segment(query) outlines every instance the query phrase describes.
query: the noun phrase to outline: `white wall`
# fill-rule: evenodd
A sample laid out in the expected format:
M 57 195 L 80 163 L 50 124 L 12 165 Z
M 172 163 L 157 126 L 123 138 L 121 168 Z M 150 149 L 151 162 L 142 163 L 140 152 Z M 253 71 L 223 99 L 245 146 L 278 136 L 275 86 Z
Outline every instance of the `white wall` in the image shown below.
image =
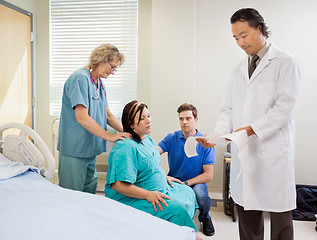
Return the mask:
M 182 102 L 190 102 L 197 106 L 199 113 L 199 121 L 198 128 L 206 133 L 214 127 L 221 106 L 227 80 L 231 71 L 245 55 L 243 51 L 236 45 L 231 32 L 230 17 L 237 10 L 243 7 L 254 7 L 262 14 L 272 32 L 272 36 L 269 41 L 294 55 L 299 63 L 302 75 L 302 89 L 296 116 L 296 183 L 317 184 L 316 172 L 317 166 L 313 151 L 317 144 L 315 137 L 317 133 L 317 113 L 315 105 L 317 101 L 317 97 L 314 91 L 317 87 L 317 70 L 314 64 L 314 58 L 317 54 L 317 48 L 315 41 L 317 36 L 313 25 L 316 21 L 317 2 L 313 0 L 296 1 L 296 0 L 265 1 L 243 0 L 245 1 L 227 0 L 223 1 L 199 0 L 152 0 L 152 30 L 151 95 L 150 106 L 153 119 L 153 130 L 151 136 L 158 143 L 167 133 L 178 129 L 176 109 Z M 215 176 L 211 185 L 222 186 L 222 156 L 224 149 L 216 147 L 217 159 Z M 149 89 L 141 89 L 142 92 Z

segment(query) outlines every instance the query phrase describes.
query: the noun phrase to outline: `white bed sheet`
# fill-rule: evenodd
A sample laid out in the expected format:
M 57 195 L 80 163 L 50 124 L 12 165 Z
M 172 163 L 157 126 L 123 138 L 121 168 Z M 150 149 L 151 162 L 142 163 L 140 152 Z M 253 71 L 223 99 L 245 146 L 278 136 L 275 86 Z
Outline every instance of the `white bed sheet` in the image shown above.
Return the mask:
M 12 161 L 8 159 L 0 153 L 0 180 L 4 180 L 12 178 L 24 173 L 29 170 L 34 171 L 38 173 L 38 168 L 34 167 L 30 165 L 25 165 L 19 162 L 12 162 Z
M 127 239 L 132 240 L 137 239 L 166 240 L 170 239 L 177 240 L 191 240 L 195 239 L 195 233 L 193 229 L 186 227 L 182 227 L 158 218 L 105 197 L 71 190 L 65 189 L 55 185 L 43 178 L 36 172 L 27 170 L 14 177 L 4 180 L 0 180 L 0 239 L 13 240 L 18 239 L 29 240 L 53 240 L 74 239 L 79 240 L 83 239 L 88 240 L 108 239 L 115 240 Z M 5 170 L 4 165 L 0 166 L 0 172 Z

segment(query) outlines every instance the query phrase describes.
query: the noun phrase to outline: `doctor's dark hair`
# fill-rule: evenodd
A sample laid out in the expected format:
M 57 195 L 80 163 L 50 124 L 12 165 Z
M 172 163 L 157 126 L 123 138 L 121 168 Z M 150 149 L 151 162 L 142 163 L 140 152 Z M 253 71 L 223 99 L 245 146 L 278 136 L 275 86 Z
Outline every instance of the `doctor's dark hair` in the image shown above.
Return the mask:
M 130 102 L 124 107 L 122 115 L 122 123 L 124 132 L 127 132 L 131 134 L 133 139 L 139 143 L 141 143 L 142 139 L 141 138 L 138 134 L 133 131 L 132 126 L 134 122 L 135 117 L 138 112 L 140 112 L 138 122 L 139 125 L 141 119 L 143 110 L 145 108 L 149 108 L 144 103 L 134 100 Z
M 251 27 L 256 28 L 259 26 L 261 27 L 261 30 L 264 37 L 268 38 L 271 34 L 264 20 L 264 19 L 256 9 L 250 8 L 243 8 L 237 11 L 232 15 L 230 20 L 231 24 L 233 24 L 238 21 L 243 22 L 247 21 Z
M 192 111 L 192 113 L 194 117 L 195 118 L 196 118 L 198 113 L 197 114 L 197 110 L 196 107 L 191 104 L 185 103 L 181 105 L 180 105 L 177 110 L 178 114 L 182 113 L 180 112 L 188 111 Z
M 109 62 L 118 59 L 120 62 L 120 66 L 123 64 L 124 60 L 124 56 L 123 54 L 119 52 L 118 48 L 111 44 L 103 44 L 99 46 L 92 51 L 90 58 L 89 66 L 94 70 L 95 70 L 99 63 L 102 62 Z

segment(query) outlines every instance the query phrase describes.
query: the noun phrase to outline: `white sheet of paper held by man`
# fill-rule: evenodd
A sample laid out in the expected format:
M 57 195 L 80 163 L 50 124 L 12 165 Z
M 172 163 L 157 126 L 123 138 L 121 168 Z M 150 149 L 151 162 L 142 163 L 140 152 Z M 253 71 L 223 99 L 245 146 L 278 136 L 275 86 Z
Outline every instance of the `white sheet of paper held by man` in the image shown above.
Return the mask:
M 184 148 L 185 154 L 186 154 L 188 158 L 193 157 L 198 155 L 196 151 L 196 147 L 198 143 L 196 140 L 196 138 L 203 138 L 207 140 L 207 142 L 216 144 L 221 146 L 225 146 L 231 141 L 226 141 L 226 136 L 222 134 L 214 132 L 210 132 L 206 137 L 202 136 L 196 137 L 188 137 L 185 143 Z
M 207 140 L 207 142 L 216 144 L 224 147 L 225 146 L 230 142 L 225 139 L 226 137 L 226 135 L 214 132 L 210 132 L 206 137 L 202 136 L 196 137 L 188 137 L 185 143 L 184 148 L 185 153 L 189 158 L 198 155 L 196 151 L 196 147 L 198 143 L 196 140 L 196 138 L 203 138 Z
M 245 164 L 248 154 L 248 138 L 247 133 L 244 129 L 243 131 L 240 131 L 227 135 L 226 138 L 231 140 L 233 144 L 234 144 L 237 146 L 238 152 L 238 157 L 240 161 L 240 170 L 236 178 L 237 179 L 239 178 L 245 166 Z
M 232 143 L 236 145 L 238 150 L 238 156 L 240 160 L 240 166 L 241 166 L 239 174 L 238 173 L 237 178 L 240 176 L 244 168 L 246 157 L 247 159 L 248 151 L 248 138 L 247 134 L 245 130 L 241 131 L 240 131 L 225 135 L 220 133 L 214 132 L 210 132 L 206 137 L 200 136 L 202 137 L 188 137 L 185 143 L 184 148 L 185 153 L 189 158 L 198 155 L 196 149 L 197 144 L 196 138 L 203 138 L 207 140 L 207 142 L 222 146 L 223 147 L 227 145 L 230 141 L 225 140 L 230 139 Z
M 207 142 L 222 146 L 223 147 L 224 147 L 231 141 L 227 141 L 226 138 L 227 135 L 222 134 L 217 132 L 212 132 L 208 133 L 206 137 L 207 141 Z
M 184 148 L 185 153 L 189 159 L 190 158 L 198 155 L 196 149 L 197 144 L 198 142 L 194 139 L 196 138 L 191 136 L 189 137 L 188 137 L 185 143 Z

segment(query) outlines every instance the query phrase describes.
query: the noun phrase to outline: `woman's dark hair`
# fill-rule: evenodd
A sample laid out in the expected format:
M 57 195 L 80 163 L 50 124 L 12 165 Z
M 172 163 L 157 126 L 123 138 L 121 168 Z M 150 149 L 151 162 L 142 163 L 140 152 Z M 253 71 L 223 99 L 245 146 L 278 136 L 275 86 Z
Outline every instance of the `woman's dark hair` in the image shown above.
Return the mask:
M 260 24 L 262 33 L 267 39 L 270 35 L 270 32 L 263 18 L 258 11 L 252 8 L 242 8 L 234 13 L 231 18 L 230 20 L 231 24 L 233 24 L 238 21 L 243 22 L 247 21 L 251 27 L 257 28 Z
M 138 125 L 140 121 L 142 116 L 141 117 L 144 108 L 149 108 L 145 104 L 136 100 L 134 100 L 130 102 L 124 107 L 122 115 L 122 123 L 124 132 L 127 132 L 131 134 L 133 139 L 139 143 L 141 143 L 142 140 L 140 136 L 134 132 L 131 126 L 133 125 L 135 117 L 138 112 L 140 112 L 138 121 Z

